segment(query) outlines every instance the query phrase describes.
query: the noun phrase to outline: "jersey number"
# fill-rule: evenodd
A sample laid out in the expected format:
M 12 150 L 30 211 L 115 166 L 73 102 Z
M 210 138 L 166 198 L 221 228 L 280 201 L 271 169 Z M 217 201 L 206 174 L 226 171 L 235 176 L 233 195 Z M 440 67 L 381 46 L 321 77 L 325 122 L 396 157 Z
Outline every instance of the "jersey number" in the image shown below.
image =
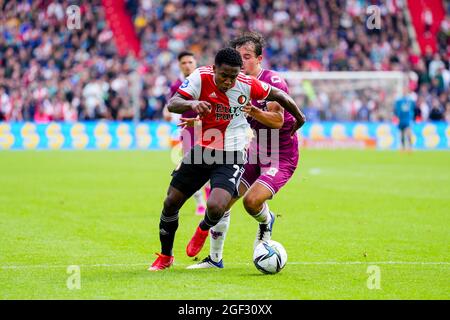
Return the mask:
M 235 174 L 234 172 L 233 177 L 237 178 L 236 177 L 238 176 L 240 169 L 241 168 L 237 165 L 235 164 L 234 163 L 233 168 L 236 169 Z

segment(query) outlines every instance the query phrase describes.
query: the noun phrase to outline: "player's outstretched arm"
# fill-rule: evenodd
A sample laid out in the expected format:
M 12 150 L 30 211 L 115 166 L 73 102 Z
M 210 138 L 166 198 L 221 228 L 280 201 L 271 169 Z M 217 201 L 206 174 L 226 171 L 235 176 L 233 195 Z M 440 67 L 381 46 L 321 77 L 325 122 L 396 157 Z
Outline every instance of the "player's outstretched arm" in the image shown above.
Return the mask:
M 167 107 L 170 112 L 181 114 L 189 110 L 193 110 L 201 116 L 211 112 L 211 107 L 209 103 L 205 101 L 193 100 L 188 100 L 180 94 L 176 93 L 168 102 Z
M 275 101 L 267 102 L 267 111 L 262 110 L 254 106 L 250 102 L 244 107 L 244 111 L 250 116 L 259 122 L 268 127 L 274 129 L 279 129 L 283 126 L 284 120 L 284 115 L 282 107 Z
M 201 119 L 197 116 L 196 118 L 180 118 L 180 123 L 176 126 L 182 127 L 183 129 L 187 127 L 193 127 L 198 124 L 201 123 Z
M 165 105 L 163 109 L 162 115 L 163 113 L 163 119 L 166 121 L 170 122 L 172 118 L 171 113 L 169 111 L 167 107 L 167 105 Z
M 306 118 L 302 111 L 298 107 L 294 100 L 287 94 L 283 91 L 277 88 L 272 86 L 271 90 L 269 94 L 265 100 L 272 101 L 276 101 L 285 109 L 291 114 L 293 115 L 296 120 L 296 122 L 292 130 L 291 135 L 295 134 L 296 131 L 306 122 Z

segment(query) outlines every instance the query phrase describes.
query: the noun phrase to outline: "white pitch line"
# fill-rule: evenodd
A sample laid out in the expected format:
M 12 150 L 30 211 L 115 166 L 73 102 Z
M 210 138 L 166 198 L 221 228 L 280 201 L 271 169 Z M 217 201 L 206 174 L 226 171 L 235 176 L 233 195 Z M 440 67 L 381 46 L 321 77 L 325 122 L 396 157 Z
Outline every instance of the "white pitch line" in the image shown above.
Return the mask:
M 375 262 L 367 261 L 368 262 L 364 261 L 365 262 L 360 261 L 336 262 L 331 261 L 317 262 L 289 262 L 288 260 L 288 263 L 298 265 L 352 265 L 369 264 L 374 265 L 379 264 L 383 265 L 383 264 L 387 265 L 391 264 L 392 265 L 450 265 L 450 262 L 435 262 L 405 261 L 373 261 Z
M 411 261 L 376 261 L 372 262 L 360 261 L 344 261 L 340 262 L 332 261 L 303 262 L 292 262 L 288 261 L 288 264 L 293 265 L 446 265 L 444 266 L 450 265 L 450 262 L 433 262 Z M 0 268 L 4 270 L 13 269 L 36 269 L 67 268 L 70 264 L 66 265 L 9 265 L 1 266 Z M 124 267 L 147 266 L 151 263 L 136 263 L 134 264 L 108 264 L 76 265 L 82 268 L 109 267 Z M 251 265 L 251 262 L 244 262 L 240 263 L 238 262 L 236 263 L 227 263 L 227 265 Z M 187 266 L 191 264 L 181 264 L 175 263 L 174 266 Z
M 136 264 L 99 264 L 85 265 L 81 264 L 81 265 L 77 264 L 57 265 L 11 265 L 1 266 L 0 268 L 3 269 L 37 269 L 56 268 L 54 269 L 62 268 L 66 268 L 71 265 L 75 265 L 81 267 L 79 268 L 102 267 L 126 267 L 141 266 L 148 265 L 150 264 L 138 263 Z

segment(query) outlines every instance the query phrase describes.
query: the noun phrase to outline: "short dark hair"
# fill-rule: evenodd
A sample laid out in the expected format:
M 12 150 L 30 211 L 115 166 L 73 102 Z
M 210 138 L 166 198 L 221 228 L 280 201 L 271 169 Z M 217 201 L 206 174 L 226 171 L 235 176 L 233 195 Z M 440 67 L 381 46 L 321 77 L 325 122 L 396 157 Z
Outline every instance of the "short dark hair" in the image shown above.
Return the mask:
M 229 47 L 222 49 L 218 51 L 215 57 L 215 65 L 218 66 L 223 65 L 221 64 L 226 64 L 233 67 L 238 67 L 242 68 L 243 64 L 243 62 L 240 54 L 236 49 Z
M 255 52 L 256 56 L 258 56 L 262 55 L 263 49 L 265 45 L 265 41 L 262 35 L 256 32 L 250 32 L 250 31 L 244 33 L 238 37 L 230 41 L 230 46 L 234 48 L 237 48 L 242 46 L 246 44 L 246 43 L 250 43 L 254 44 Z
M 179 62 L 183 57 L 187 56 L 191 56 L 194 57 L 194 54 L 192 52 L 188 51 L 183 51 L 179 53 L 177 58 Z

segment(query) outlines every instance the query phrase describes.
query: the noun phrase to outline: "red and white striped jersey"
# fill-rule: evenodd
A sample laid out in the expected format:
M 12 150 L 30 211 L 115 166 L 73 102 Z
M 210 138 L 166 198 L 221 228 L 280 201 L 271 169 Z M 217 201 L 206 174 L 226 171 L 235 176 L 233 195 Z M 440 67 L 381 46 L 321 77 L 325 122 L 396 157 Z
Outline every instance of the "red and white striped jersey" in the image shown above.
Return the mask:
M 252 99 L 259 100 L 265 100 L 269 94 L 271 89 L 270 85 L 255 78 L 241 73 L 238 76 L 234 86 L 225 93 L 220 91 L 215 84 L 213 66 L 205 66 L 197 69 L 188 77 L 176 91 L 187 99 L 206 101 L 211 104 L 211 112 L 202 118 L 202 130 L 200 139 L 197 141 L 201 146 L 228 151 L 235 151 L 244 149 L 248 141 L 248 136 L 247 131 L 249 127 L 243 107 Z

